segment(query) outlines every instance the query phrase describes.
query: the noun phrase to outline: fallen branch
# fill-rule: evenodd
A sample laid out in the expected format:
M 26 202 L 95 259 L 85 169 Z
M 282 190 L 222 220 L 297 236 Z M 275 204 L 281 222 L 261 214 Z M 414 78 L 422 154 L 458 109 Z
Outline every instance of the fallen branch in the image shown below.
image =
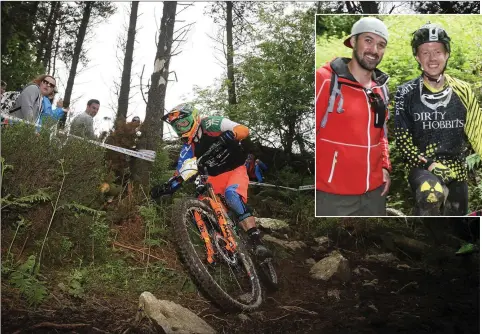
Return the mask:
M 314 315 L 318 315 L 318 313 L 314 311 L 310 311 L 297 306 L 279 306 L 279 308 L 289 311 L 290 311 L 303 314 Z
M 164 260 L 154 255 L 150 254 L 148 254 L 141 249 L 135 248 L 131 246 L 127 245 L 124 245 L 118 242 L 113 241 L 113 247 L 116 246 L 127 249 L 135 251 L 147 256 L 158 260 L 164 262 Z
M 92 325 L 83 323 L 73 324 L 59 324 L 48 322 L 43 322 L 41 323 L 40 323 L 30 327 L 29 329 L 49 328 L 60 329 L 74 329 L 88 327 L 92 327 L 90 326 Z
M 223 321 L 229 324 L 229 321 L 226 320 L 218 317 L 212 314 L 207 314 L 202 317 L 204 318 L 208 316 L 210 316 L 222 321 Z
M 392 291 L 393 294 L 398 294 L 404 289 L 409 286 L 415 285 L 416 287 L 418 284 L 418 283 L 414 281 L 413 281 L 411 282 L 410 282 L 405 285 L 397 291 L 395 292 Z
M 273 319 L 269 319 L 269 321 L 275 321 L 279 320 L 288 316 L 290 314 L 286 314 L 284 315 Z

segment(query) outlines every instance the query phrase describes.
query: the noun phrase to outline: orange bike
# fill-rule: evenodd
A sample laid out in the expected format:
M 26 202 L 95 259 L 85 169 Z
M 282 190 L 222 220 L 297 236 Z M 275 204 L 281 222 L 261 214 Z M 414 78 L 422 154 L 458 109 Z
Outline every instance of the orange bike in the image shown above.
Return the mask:
M 170 181 L 179 183 L 196 177 L 196 198 L 183 198 L 174 206 L 172 219 L 174 234 L 174 238 L 181 258 L 190 273 L 201 288 L 216 303 L 223 309 L 236 310 L 251 310 L 256 308 L 262 303 L 262 292 L 258 273 L 262 273 L 263 282 L 269 283 L 266 288 L 273 289 L 277 284 L 277 277 L 271 258 L 259 264 L 254 261 L 250 254 L 250 248 L 247 241 L 247 237 L 242 229 L 238 229 L 235 219 L 235 215 L 230 215 L 230 211 L 223 197 L 214 193 L 213 187 L 208 181 L 208 175 L 202 165 L 198 167 L 196 157 L 185 161 L 179 172 L 179 176 Z M 216 143 L 203 156 L 207 156 L 215 149 Z

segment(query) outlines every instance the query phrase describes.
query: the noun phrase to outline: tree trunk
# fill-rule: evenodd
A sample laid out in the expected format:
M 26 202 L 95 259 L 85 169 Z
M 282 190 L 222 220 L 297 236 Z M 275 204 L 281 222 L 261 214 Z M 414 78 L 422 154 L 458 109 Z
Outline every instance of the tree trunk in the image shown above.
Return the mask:
M 163 15 L 162 17 L 156 55 L 154 65 L 154 71 L 151 76 L 151 83 L 148 94 L 148 101 L 146 109 L 146 117 L 142 127 L 142 136 L 140 139 L 138 147 L 143 149 L 156 150 L 163 134 L 163 126 L 161 118 L 164 113 L 166 88 L 168 81 L 170 59 L 176 13 L 177 2 L 165 1 L 163 7 Z M 149 179 L 148 172 L 153 163 L 137 159 L 134 166 L 133 174 L 139 176 L 139 180 L 147 186 Z
M 45 53 L 43 59 L 43 65 L 45 69 L 48 62 L 49 65 L 50 64 L 52 52 L 52 47 L 55 34 L 56 30 L 57 22 L 60 12 L 61 3 L 59 2 L 55 2 L 54 5 L 54 15 L 51 24 L 49 28 L 48 36 L 46 42 L 45 49 Z M 50 73 L 50 68 L 49 68 L 47 73 Z
M 70 70 L 66 88 L 64 98 L 64 107 L 69 107 L 75 78 L 83 42 L 86 34 L 87 28 L 91 13 L 93 2 L 85 2 L 82 20 L 79 29 L 79 33 L 78 33 Z M 59 127 L 61 128 L 65 127 L 66 115 L 65 113 L 59 122 Z
M 226 12 L 227 16 L 226 21 L 227 45 L 227 53 L 226 57 L 227 61 L 227 66 L 228 88 L 228 101 L 230 105 L 236 104 L 235 82 L 234 73 L 234 63 L 233 58 L 234 54 L 233 43 L 233 20 L 232 16 L 233 10 L 233 2 L 227 1 L 226 3 L 227 7 Z
M 60 41 L 61 31 L 63 29 L 63 25 L 60 25 L 58 28 L 58 33 L 56 41 L 56 45 L 54 51 L 53 60 L 53 64 L 52 69 L 53 67 L 52 76 L 56 77 L 55 76 L 56 68 L 56 61 L 59 50 Z
M 360 3 L 362 10 L 363 14 L 379 14 L 379 10 L 378 3 L 375 1 L 360 1 Z
M 57 4 L 57 2 L 51 1 L 50 4 L 50 10 L 48 18 L 44 28 L 42 34 L 39 39 L 36 60 L 37 63 L 43 63 L 45 69 L 45 62 L 43 57 L 46 47 L 48 37 L 51 25 L 53 20 L 54 14 Z
M 355 14 L 356 12 L 356 7 L 352 6 L 352 2 L 350 1 L 345 1 L 345 2 L 347 9 L 348 13 L 350 13 Z
M 288 130 L 285 134 L 285 141 L 284 152 L 287 156 L 288 161 L 291 161 L 292 156 L 292 150 L 294 141 L 295 133 L 295 125 L 292 121 L 292 123 L 288 124 Z
M 138 11 L 139 1 L 133 1 L 131 6 L 131 10 L 125 54 L 123 69 L 122 74 L 121 84 L 118 101 L 118 110 L 115 124 L 122 123 L 120 124 L 125 124 L 126 121 L 128 108 L 131 76 L 131 70 L 133 59 L 133 54 L 135 39 L 137 16 Z

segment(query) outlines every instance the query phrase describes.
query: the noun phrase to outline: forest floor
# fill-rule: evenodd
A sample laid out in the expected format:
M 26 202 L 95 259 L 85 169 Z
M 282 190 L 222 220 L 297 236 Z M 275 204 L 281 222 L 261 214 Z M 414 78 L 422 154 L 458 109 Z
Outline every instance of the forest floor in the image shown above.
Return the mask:
M 408 254 L 398 253 L 399 262 L 368 262 L 365 257 L 374 247 L 360 247 L 360 239 L 347 237 L 336 243 L 336 249 L 348 259 L 352 274 L 349 283 L 327 282 L 313 279 L 309 272 L 311 266 L 305 261 L 310 258 L 317 261 L 326 254 L 317 254 L 309 247 L 293 252 L 274 252 L 279 255 L 276 260 L 280 284 L 278 291 L 265 294 L 263 304 L 254 312 L 241 314 L 225 313 L 194 289 L 190 291 L 184 291 L 185 279 L 160 285 L 156 291 L 151 291 L 157 298 L 172 300 L 191 310 L 207 322 L 219 333 L 440 333 L 479 333 L 479 313 L 480 266 L 478 253 L 466 256 L 456 256 L 452 249 L 436 260 L 428 263 Z M 81 298 L 73 298 L 54 287 L 49 288 L 50 297 L 35 310 L 29 307 L 16 290 L 2 282 L 2 333 L 146 333 L 135 320 L 138 304 L 139 291 L 119 288 L 117 292 L 103 292 L 102 288 L 92 289 Z M 154 254 L 175 270 L 183 270 L 172 247 L 166 247 Z M 364 238 L 363 245 L 371 244 L 380 247 L 368 238 Z M 133 235 L 128 235 L 129 240 L 133 242 Z

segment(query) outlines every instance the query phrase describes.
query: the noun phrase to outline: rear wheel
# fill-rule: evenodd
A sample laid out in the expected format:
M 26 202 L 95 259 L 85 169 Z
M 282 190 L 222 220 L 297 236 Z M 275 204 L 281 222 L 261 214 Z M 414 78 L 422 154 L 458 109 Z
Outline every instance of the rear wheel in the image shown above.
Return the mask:
M 268 259 L 258 264 L 259 271 L 259 275 L 260 279 L 267 290 L 272 292 L 277 290 L 278 288 L 278 278 L 273 261 L 273 259 Z
M 196 199 L 184 199 L 178 203 L 173 212 L 173 224 L 174 236 L 181 257 L 190 273 L 201 288 L 211 299 L 223 309 L 236 310 L 251 310 L 257 308 L 261 303 L 261 292 L 260 283 L 253 263 L 243 244 L 237 240 L 237 249 L 233 254 L 224 248 L 226 244 L 219 231 L 219 227 L 214 213 L 208 205 Z M 196 223 L 195 215 L 202 218 L 214 253 L 214 263 L 209 263 L 207 259 L 207 246 Z M 236 239 L 236 233 L 231 233 Z

